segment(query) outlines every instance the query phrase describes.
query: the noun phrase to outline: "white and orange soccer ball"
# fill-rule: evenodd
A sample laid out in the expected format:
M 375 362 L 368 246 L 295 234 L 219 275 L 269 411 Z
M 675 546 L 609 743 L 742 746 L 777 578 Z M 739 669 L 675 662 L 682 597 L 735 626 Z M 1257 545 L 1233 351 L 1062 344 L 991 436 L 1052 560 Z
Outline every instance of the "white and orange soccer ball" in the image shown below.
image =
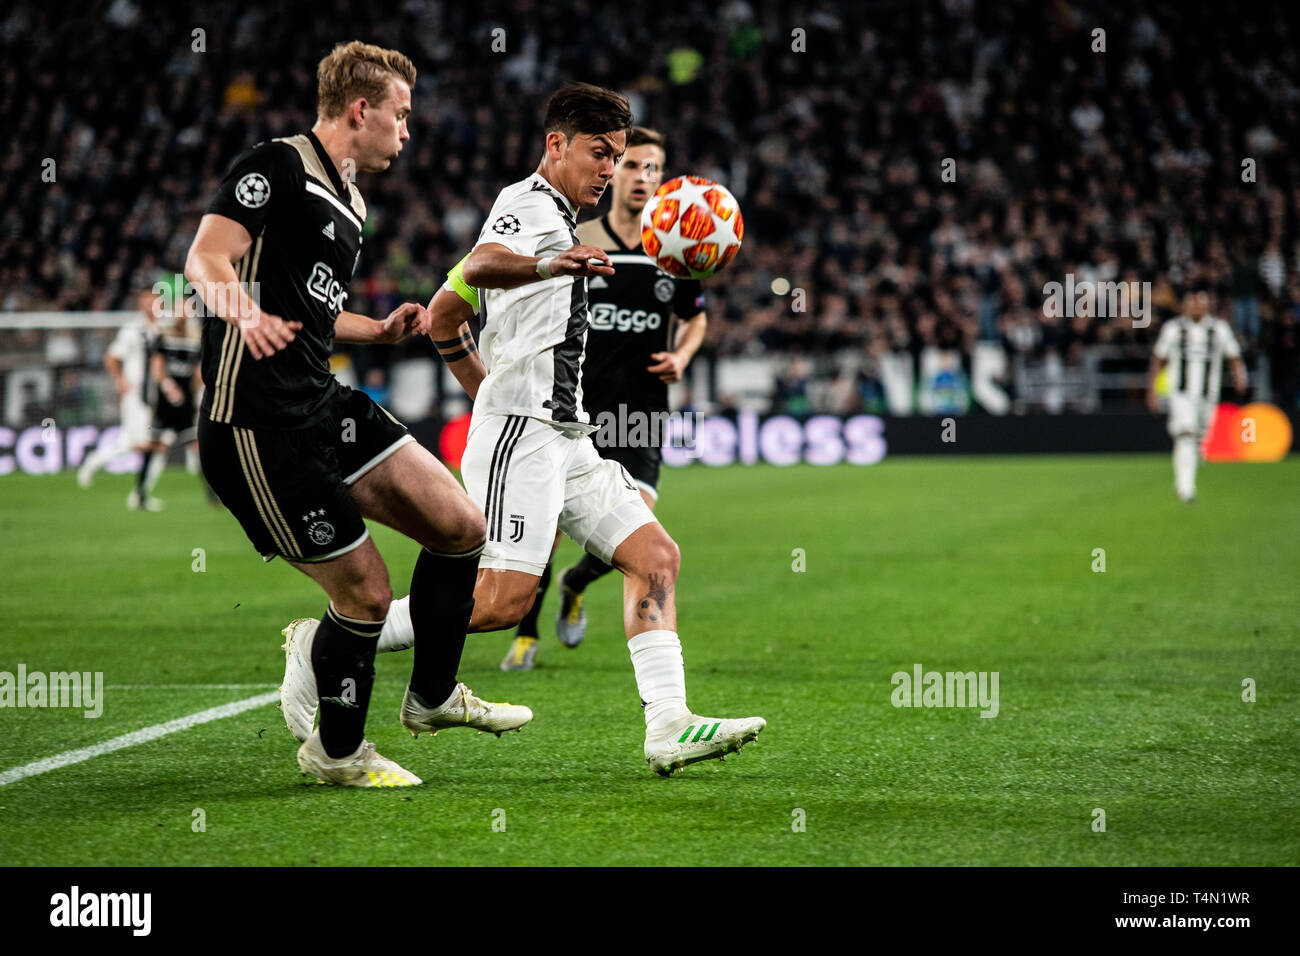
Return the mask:
M 702 279 L 711 276 L 734 258 L 742 243 L 744 228 L 743 219 L 737 200 L 725 186 L 697 176 L 676 177 L 661 185 L 643 209 L 641 223 L 642 248 L 664 272 L 683 278 Z

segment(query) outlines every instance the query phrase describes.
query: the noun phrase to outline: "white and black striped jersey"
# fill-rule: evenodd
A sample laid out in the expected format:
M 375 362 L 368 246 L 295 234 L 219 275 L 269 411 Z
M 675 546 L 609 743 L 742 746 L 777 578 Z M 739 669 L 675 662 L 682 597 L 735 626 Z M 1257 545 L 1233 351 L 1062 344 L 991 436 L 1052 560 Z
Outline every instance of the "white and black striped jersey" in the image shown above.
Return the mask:
M 1223 320 L 1207 315 L 1197 322 L 1182 314 L 1169 320 L 1161 327 L 1154 351 L 1156 357 L 1169 363 L 1168 390 L 1171 395 L 1198 397 L 1213 401 L 1218 401 L 1221 383 L 1222 362 L 1224 358 L 1241 358 L 1241 352 L 1230 325 Z
M 117 359 L 122 365 L 122 374 L 126 383 L 139 400 L 147 403 L 152 400 L 148 359 L 156 333 L 143 319 L 123 325 L 108 348 L 107 354 Z
M 487 375 L 480 386 L 474 406 L 474 420 L 487 415 L 518 415 L 582 426 L 584 431 L 595 431 L 583 406 L 582 364 L 588 326 L 586 278 L 558 276 L 548 280 L 538 280 L 513 289 L 479 289 L 481 323 L 479 346 Z M 518 255 L 549 257 L 576 246 L 576 208 L 537 173 L 500 191 L 475 245 L 499 243 Z
M 248 356 L 240 328 L 212 315 L 203 319 L 202 368 L 205 387 L 202 414 L 217 422 L 246 427 L 295 429 L 307 427 L 329 410 L 329 400 L 340 386 L 330 370 L 335 321 L 342 310 L 360 254 L 366 207 L 355 185 L 344 182 L 324 147 L 311 132 L 256 145 L 234 162 L 207 211 L 240 222 L 254 241 L 235 269 L 239 282 L 257 286 L 260 308 L 287 321 L 301 321 L 302 327 L 285 349 L 256 361 Z

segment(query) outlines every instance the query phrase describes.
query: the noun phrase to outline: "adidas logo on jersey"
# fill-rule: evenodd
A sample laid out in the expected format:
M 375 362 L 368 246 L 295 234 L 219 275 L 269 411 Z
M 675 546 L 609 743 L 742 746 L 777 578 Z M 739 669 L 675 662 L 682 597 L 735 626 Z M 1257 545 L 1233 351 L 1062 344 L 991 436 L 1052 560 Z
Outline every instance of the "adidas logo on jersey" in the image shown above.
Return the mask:
M 599 289 L 608 287 L 608 283 L 605 277 L 597 275 L 589 278 L 588 283 L 588 289 Z
M 335 240 L 336 236 L 335 237 L 334 223 L 331 219 L 322 230 L 322 234 L 331 240 Z

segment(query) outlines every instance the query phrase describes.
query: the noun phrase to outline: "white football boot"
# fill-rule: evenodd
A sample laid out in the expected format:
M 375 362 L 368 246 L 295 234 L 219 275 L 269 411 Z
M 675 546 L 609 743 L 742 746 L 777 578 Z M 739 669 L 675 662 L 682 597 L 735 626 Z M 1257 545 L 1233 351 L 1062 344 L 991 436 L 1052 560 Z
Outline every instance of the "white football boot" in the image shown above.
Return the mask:
M 408 687 L 405 693 L 399 714 L 402 725 L 416 737 L 422 732 L 428 732 L 436 736 L 439 730 L 466 726 L 482 732 L 493 732 L 499 737 L 505 731 L 518 730 L 533 718 L 533 712 L 526 706 L 489 702 L 473 696 L 473 692 L 462 682 L 458 684 L 447 702 L 438 707 L 431 707 Z
M 128 495 L 126 502 L 127 509 L 133 511 L 138 511 L 142 510 L 152 512 L 158 512 L 164 509 L 163 500 L 150 496 L 142 500 L 137 490 L 132 490 Z
M 317 618 L 295 619 L 281 632 L 285 639 L 282 648 L 285 652 L 285 672 L 280 690 L 282 715 L 291 734 L 302 743 L 312 736 L 318 705 L 318 691 L 311 660 L 313 639 L 320 622 Z
M 647 734 L 644 747 L 645 758 L 651 767 L 662 776 L 667 776 L 689 764 L 712 758 L 723 759 L 727 753 L 739 752 L 743 744 L 753 741 L 766 725 L 766 721 L 760 717 L 733 719 L 705 717 L 692 714 L 670 724 L 662 730 Z
M 314 731 L 298 751 L 298 763 L 304 774 L 316 777 L 319 783 L 355 787 L 401 787 L 422 784 L 422 780 L 376 752 L 374 744 L 364 739 L 353 754 L 340 758 L 330 758 L 323 748 L 318 731 Z

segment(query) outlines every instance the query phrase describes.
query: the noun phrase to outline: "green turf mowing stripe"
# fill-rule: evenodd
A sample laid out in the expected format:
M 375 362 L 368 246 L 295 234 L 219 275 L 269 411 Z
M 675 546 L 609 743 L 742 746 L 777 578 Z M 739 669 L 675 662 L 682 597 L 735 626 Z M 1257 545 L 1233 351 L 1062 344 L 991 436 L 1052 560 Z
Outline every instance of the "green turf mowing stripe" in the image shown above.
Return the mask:
M 198 725 L 234 715 L 276 701 L 280 695 L 277 690 L 212 708 L 126 734 L 101 743 L 56 755 L 0 772 L 0 786 L 87 760 L 91 758 L 151 741 Z

